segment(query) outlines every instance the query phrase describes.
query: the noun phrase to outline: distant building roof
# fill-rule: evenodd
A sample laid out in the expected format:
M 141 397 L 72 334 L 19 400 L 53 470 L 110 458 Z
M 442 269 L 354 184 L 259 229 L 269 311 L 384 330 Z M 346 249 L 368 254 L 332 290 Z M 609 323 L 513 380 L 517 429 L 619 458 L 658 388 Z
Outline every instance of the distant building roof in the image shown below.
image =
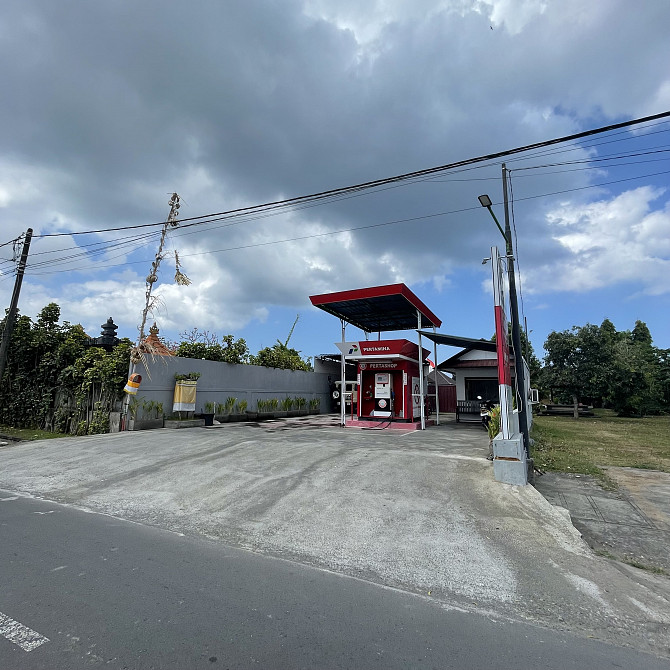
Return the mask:
M 445 370 L 447 371 L 460 368 L 497 367 L 497 357 L 495 353 L 474 348 L 467 348 L 438 365 L 438 370 Z M 514 357 L 510 354 L 510 363 L 512 368 L 514 368 Z
M 143 341 L 140 345 L 140 348 L 143 352 L 155 355 L 174 356 L 175 354 L 168 349 L 158 337 L 159 330 L 155 322 L 149 331 L 150 333 Z
M 439 370 L 437 371 L 438 379 L 438 385 L 443 386 L 455 385 L 455 381 L 450 376 Z M 435 384 L 435 370 L 431 370 L 427 376 L 427 381 L 431 384 Z

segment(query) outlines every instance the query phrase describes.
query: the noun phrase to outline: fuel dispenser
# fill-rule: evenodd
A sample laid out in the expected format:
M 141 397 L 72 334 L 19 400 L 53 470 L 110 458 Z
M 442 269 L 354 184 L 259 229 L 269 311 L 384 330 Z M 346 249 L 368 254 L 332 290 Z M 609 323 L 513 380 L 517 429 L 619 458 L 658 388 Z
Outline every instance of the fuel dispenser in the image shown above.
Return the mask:
M 377 372 L 375 375 L 375 389 L 374 393 L 375 405 L 372 415 L 376 416 L 393 417 L 393 398 L 394 394 L 391 384 L 391 372 Z

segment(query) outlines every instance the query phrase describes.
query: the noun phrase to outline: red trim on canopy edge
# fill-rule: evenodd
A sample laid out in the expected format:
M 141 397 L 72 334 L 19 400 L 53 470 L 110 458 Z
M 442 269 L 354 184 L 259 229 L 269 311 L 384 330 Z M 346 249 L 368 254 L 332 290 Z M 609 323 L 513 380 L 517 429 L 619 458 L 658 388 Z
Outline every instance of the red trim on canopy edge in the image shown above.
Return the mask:
M 440 319 L 403 283 L 365 288 L 317 295 L 309 297 L 313 305 L 317 307 L 339 302 L 345 302 L 401 295 L 406 299 L 408 303 L 421 312 L 422 316 L 426 317 L 436 327 L 440 327 L 442 323 Z

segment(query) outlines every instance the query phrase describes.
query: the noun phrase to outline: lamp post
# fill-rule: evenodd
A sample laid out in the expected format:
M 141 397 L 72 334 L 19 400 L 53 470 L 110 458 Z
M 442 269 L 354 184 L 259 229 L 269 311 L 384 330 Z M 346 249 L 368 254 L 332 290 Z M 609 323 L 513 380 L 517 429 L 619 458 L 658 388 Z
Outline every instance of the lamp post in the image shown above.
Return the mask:
M 511 317 L 512 323 L 512 340 L 515 357 L 515 372 L 517 380 L 517 385 L 520 391 L 517 396 L 520 429 L 523 436 L 526 455 L 530 458 L 530 442 L 527 419 L 527 398 L 524 362 L 521 344 L 517 296 L 515 280 L 512 240 L 509 219 L 507 189 L 507 171 L 504 163 L 502 169 L 505 216 L 505 227 L 504 231 L 492 210 L 492 201 L 488 195 L 482 195 L 478 197 L 480 204 L 488 210 L 505 240 L 508 266 Z

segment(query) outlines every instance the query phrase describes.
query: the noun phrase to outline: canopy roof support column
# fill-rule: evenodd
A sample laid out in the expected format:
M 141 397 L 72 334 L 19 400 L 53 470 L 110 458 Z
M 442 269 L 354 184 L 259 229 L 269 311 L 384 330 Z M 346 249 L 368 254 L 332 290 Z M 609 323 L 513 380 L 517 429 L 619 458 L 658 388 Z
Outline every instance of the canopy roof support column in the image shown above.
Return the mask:
M 420 403 L 421 430 L 425 430 L 424 388 L 423 367 L 423 354 L 421 333 L 422 323 L 422 318 L 421 311 L 417 309 L 418 329 L 419 332 L 418 337 L 418 341 L 419 373 L 419 381 Z
M 434 376 L 435 390 L 436 412 L 436 425 L 439 425 L 439 416 L 440 412 L 439 399 L 439 392 L 438 377 L 439 375 L 437 367 L 437 343 L 434 339 Z M 437 327 L 433 326 L 433 333 L 436 333 L 436 328 Z
M 344 345 L 341 352 L 341 366 L 340 401 L 340 425 L 344 428 L 346 425 L 346 404 L 345 400 L 346 382 L 346 369 L 344 347 Z M 341 318 L 341 332 L 343 346 L 345 342 L 345 336 L 346 322 Z M 353 402 L 353 395 L 352 397 L 352 404 Z

